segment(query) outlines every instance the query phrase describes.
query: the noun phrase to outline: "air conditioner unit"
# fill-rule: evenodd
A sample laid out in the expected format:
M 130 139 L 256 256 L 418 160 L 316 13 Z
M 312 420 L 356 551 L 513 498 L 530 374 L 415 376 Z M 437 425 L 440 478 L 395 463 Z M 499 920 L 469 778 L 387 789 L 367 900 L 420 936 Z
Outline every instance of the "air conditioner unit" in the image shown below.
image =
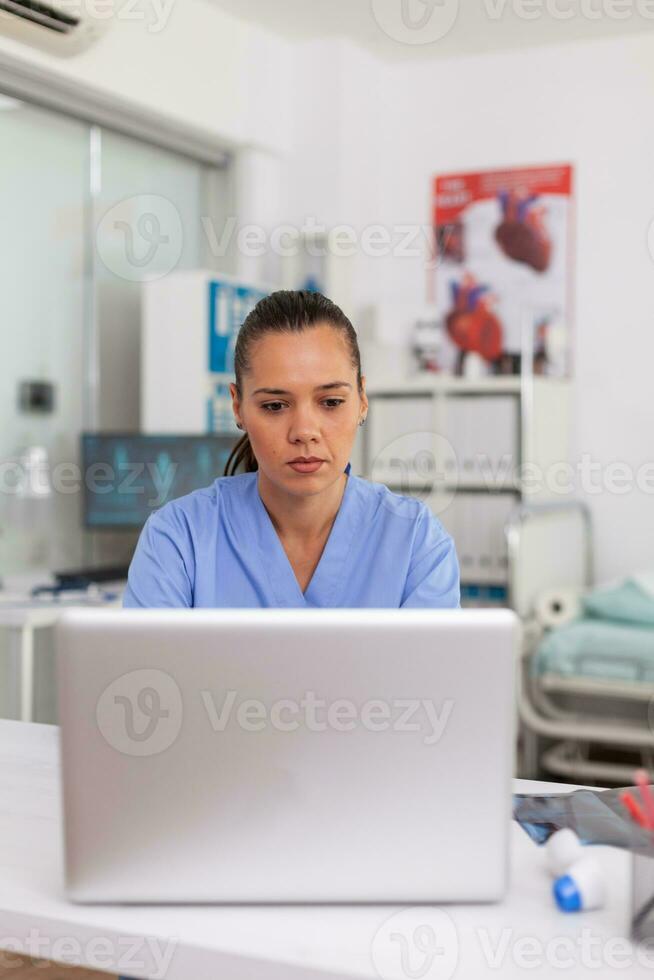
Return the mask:
M 90 45 L 105 32 L 114 15 L 105 4 L 97 4 L 83 0 L 0 0 L 0 34 L 63 56 L 79 53 Z

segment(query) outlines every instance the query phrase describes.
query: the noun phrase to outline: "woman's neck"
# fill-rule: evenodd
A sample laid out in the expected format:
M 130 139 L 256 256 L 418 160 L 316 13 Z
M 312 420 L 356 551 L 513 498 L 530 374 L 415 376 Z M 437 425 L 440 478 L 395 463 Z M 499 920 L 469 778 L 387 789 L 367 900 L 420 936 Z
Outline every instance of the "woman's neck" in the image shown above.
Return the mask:
M 345 473 L 333 484 L 320 492 L 306 496 L 294 495 L 281 490 L 259 470 L 258 475 L 258 490 L 263 503 L 280 538 L 289 543 L 313 542 L 318 541 L 327 536 L 338 512 L 349 476 Z

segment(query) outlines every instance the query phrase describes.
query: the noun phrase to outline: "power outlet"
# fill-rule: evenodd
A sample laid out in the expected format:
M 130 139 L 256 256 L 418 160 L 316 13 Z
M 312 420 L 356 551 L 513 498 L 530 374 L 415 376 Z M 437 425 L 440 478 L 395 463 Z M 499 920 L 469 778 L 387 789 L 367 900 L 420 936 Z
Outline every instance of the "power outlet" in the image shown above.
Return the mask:
M 29 413 L 47 414 L 53 412 L 54 408 L 55 389 L 52 383 L 45 381 L 22 381 L 19 386 L 19 407 L 22 412 Z

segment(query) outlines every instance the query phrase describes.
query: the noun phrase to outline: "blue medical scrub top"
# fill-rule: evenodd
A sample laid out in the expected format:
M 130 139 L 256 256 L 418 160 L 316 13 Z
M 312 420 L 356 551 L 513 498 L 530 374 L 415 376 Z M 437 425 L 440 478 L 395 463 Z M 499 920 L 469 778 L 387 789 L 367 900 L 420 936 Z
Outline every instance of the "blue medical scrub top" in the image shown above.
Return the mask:
M 259 493 L 257 472 L 218 478 L 209 486 L 167 503 L 149 517 L 143 528 L 129 569 L 128 582 L 123 598 L 123 607 L 191 607 L 214 608 L 292 607 L 421 608 L 460 607 L 459 567 L 453 540 L 427 506 L 418 499 L 393 493 L 385 486 L 350 474 L 350 463 L 345 470 L 348 476 L 341 503 L 319 562 L 304 594 Z

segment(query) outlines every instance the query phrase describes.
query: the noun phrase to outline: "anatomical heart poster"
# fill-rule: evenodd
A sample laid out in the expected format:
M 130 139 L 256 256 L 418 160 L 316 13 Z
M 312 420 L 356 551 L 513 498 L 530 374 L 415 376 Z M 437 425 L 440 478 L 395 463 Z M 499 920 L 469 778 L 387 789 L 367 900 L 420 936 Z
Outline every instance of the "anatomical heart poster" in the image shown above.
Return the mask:
M 516 374 L 524 370 L 554 377 L 569 376 L 572 297 L 571 280 L 572 167 L 565 164 L 523 168 L 436 176 L 433 182 L 433 219 L 435 235 L 435 265 L 434 296 L 441 340 L 435 359 L 436 369 L 470 376 L 485 374 Z

